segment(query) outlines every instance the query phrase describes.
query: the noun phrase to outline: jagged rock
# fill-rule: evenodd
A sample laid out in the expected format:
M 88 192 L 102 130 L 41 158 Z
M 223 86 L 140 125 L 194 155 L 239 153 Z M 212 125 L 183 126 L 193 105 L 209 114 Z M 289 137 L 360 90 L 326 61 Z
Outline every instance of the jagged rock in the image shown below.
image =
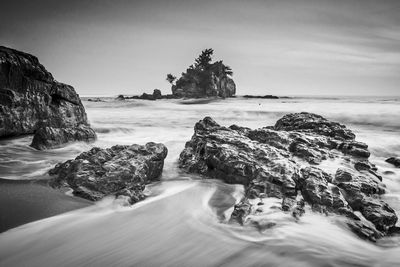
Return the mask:
M 85 110 L 78 95 L 72 86 L 60 83 L 55 80 L 50 72 L 48 72 L 35 56 L 12 49 L 0 46 L 0 138 L 28 134 L 35 134 L 40 128 L 47 127 L 69 129 L 83 126 L 89 127 Z M 44 149 L 49 147 L 41 146 Z
M 388 234 L 397 222 L 397 215 L 380 197 L 386 190 L 375 172 L 376 168 L 368 161 L 369 152 L 366 144 L 355 141 L 354 133 L 341 124 L 329 121 L 322 117 L 311 113 L 296 113 L 284 116 L 272 127 L 267 127 L 254 130 L 234 125 L 228 128 L 221 126 L 208 116 L 194 125 L 194 134 L 179 156 L 179 167 L 189 172 L 202 174 L 207 177 L 221 179 L 229 183 L 239 183 L 245 185 L 245 195 L 241 202 L 235 206 L 231 219 L 243 223 L 254 220 L 264 214 L 254 200 L 266 197 L 275 197 L 282 200 L 280 209 L 285 212 L 291 212 L 296 219 L 305 212 L 304 203 L 315 211 L 327 214 L 335 213 L 345 217 L 350 228 L 360 236 L 373 240 Z M 257 227 L 264 228 L 257 220 Z M 334 163 L 336 168 L 331 167 Z
M 95 147 L 88 151 L 81 154 L 74 159 L 58 164 L 48 172 L 54 177 L 49 184 L 56 188 L 71 188 L 74 195 L 94 201 L 98 200 L 108 195 L 123 196 L 127 197 L 131 204 L 143 199 L 144 197 L 143 191 L 146 183 L 157 179 L 161 175 L 164 163 L 164 160 L 167 155 L 167 148 L 162 144 L 148 143 L 144 146 L 135 144 L 128 146 L 118 145 L 105 149 Z
M 400 167 L 400 158 L 396 157 L 392 157 L 387 159 L 386 158 L 386 162 L 387 162 L 394 165 L 396 167 Z
M 79 125 L 78 127 L 72 128 L 60 128 L 44 127 L 37 130 L 32 141 L 31 146 L 37 149 L 42 150 L 50 147 L 54 148 L 59 147 L 63 144 L 70 142 L 77 141 L 83 141 L 88 142 L 96 140 L 96 135 L 93 129 L 86 125 Z
M 116 100 L 120 100 L 121 101 L 126 99 L 124 95 L 118 95 L 116 99 Z

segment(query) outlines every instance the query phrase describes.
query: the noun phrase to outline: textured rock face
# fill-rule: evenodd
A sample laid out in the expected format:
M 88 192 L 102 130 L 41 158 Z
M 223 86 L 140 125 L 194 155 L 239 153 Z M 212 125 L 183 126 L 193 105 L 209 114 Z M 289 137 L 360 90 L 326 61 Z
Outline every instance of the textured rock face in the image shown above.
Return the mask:
M 221 179 L 229 183 L 239 183 L 245 185 L 245 197 L 235 207 L 231 219 L 241 223 L 248 222 L 256 223 L 259 227 L 269 227 L 270 222 L 264 218 L 268 212 L 263 209 L 263 198 L 274 197 L 281 199 L 280 211 L 291 212 L 296 219 L 309 208 L 315 211 L 328 214 L 333 213 L 342 215 L 351 229 L 361 236 L 372 240 L 384 236 L 394 228 L 398 218 L 393 209 L 379 197 L 385 192 L 385 187 L 381 182 L 382 178 L 376 172 L 376 168 L 368 161 L 369 153 L 366 144 L 355 141 L 355 135 L 343 125 L 329 121 L 318 115 L 307 113 L 288 114 L 278 121 L 275 126 L 262 128 L 254 130 L 233 125 L 228 128 L 221 126 L 207 116 L 195 125 L 194 134 L 181 153 L 179 161 L 180 167 L 189 172 L 201 174 L 211 178 Z
M 236 93 L 236 86 L 234 82 L 231 78 L 227 77 L 222 77 L 220 78 L 212 74 L 211 82 L 206 88 L 202 87 L 195 79 L 180 79 L 177 84 L 172 86 L 172 94 L 177 97 L 193 98 L 214 97 L 223 97 L 221 98 L 233 97 Z
M 24 134 L 34 134 L 41 128 L 45 127 L 62 128 L 67 128 L 71 131 L 81 125 L 88 125 L 86 113 L 79 97 L 72 86 L 57 82 L 49 72 L 41 65 L 36 57 L 19 51 L 0 46 L 0 138 L 5 137 L 16 136 Z
M 74 159 L 59 164 L 49 171 L 50 175 L 55 176 L 50 185 L 55 188 L 66 187 L 72 189 L 74 195 L 87 199 L 95 201 L 109 195 L 124 196 L 132 204 L 144 198 L 143 192 L 145 184 L 156 179 L 161 175 L 164 163 L 164 160 L 167 155 L 167 148 L 162 144 L 148 143 L 145 145 L 135 145 L 127 146 L 117 145 L 106 149 L 102 149 L 95 147 L 88 151 L 81 154 Z

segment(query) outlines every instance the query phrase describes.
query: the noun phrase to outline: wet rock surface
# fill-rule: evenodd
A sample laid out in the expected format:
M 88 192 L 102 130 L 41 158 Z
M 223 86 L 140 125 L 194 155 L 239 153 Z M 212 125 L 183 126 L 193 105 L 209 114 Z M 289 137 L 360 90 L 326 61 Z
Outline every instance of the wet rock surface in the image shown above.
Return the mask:
M 355 140 L 355 134 L 341 124 L 327 120 L 319 115 L 308 113 L 297 113 L 284 116 L 275 125 L 254 130 L 234 125 L 227 127 L 221 126 L 208 116 L 194 125 L 194 134 L 181 153 L 178 166 L 188 172 L 201 174 L 207 177 L 220 179 L 228 183 L 237 183 L 245 185 L 245 196 L 235 207 L 230 220 L 242 223 L 254 223 L 261 228 L 269 228 L 272 224 L 262 207 L 263 199 L 272 197 L 281 199 L 279 210 L 290 213 L 297 219 L 308 210 L 328 214 L 342 215 L 348 226 L 361 237 L 373 240 L 385 236 L 395 228 L 397 217 L 394 210 L 379 197 L 385 193 L 385 187 L 374 165 L 368 161 L 369 153 L 367 145 Z
M 0 138 L 29 134 L 34 134 L 41 128 L 48 127 L 66 129 L 75 129 L 79 132 L 79 128 L 83 125 L 89 127 L 85 110 L 78 95 L 72 86 L 61 83 L 55 80 L 50 72 L 48 72 L 35 56 L 12 49 L 0 46 Z M 51 148 L 44 143 L 35 147 Z M 64 138 L 63 140 L 73 141 L 74 140 Z
M 132 204 L 145 198 L 143 193 L 146 183 L 159 179 L 163 169 L 164 160 L 167 155 L 167 149 L 163 144 L 155 143 L 148 143 L 145 145 L 118 145 L 105 149 L 95 147 L 88 151 L 81 154 L 74 159 L 56 165 L 49 173 L 53 178 L 50 182 L 51 187 L 63 189 L 73 189 L 73 195 L 94 201 L 99 200 L 106 196 L 111 195 L 126 199 Z
M 386 159 L 386 163 L 387 162 L 395 166 L 396 167 L 400 167 L 400 157 L 393 157 Z

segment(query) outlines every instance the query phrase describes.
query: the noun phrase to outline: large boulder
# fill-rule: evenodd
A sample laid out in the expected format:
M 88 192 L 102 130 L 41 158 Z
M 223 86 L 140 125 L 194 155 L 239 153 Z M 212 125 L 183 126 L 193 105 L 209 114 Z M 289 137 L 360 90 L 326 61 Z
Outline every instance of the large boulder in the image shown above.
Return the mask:
M 35 56 L 12 49 L 0 46 L 0 138 L 16 136 L 26 134 L 35 134 L 40 128 L 49 127 L 60 129 L 68 129 L 69 132 L 80 131 L 82 125 L 89 126 L 84 108 L 78 95 L 72 86 L 60 83 L 55 80 L 50 72 L 48 72 Z M 41 143 L 40 148 L 47 148 L 51 147 Z M 67 141 L 75 141 L 70 138 L 59 137 Z M 95 138 L 94 131 L 90 140 Z M 76 134 L 77 140 L 79 140 L 80 134 Z M 63 130 L 58 131 L 62 134 Z
M 185 148 L 180 154 L 179 167 L 191 173 L 198 173 L 206 177 L 221 179 L 228 183 L 237 183 L 245 185 L 245 197 L 236 205 L 230 219 L 242 223 L 254 223 L 261 228 L 273 225 L 266 215 L 272 212 L 263 206 L 265 198 L 273 197 L 281 199 L 280 211 L 291 213 L 295 218 L 299 218 L 307 209 L 328 214 L 338 214 L 342 216 L 353 231 L 363 237 L 374 240 L 387 234 L 396 227 L 397 217 L 394 210 L 379 197 L 386 191 L 381 181 L 382 177 L 376 173 L 376 169 L 368 160 L 369 154 L 367 144 L 355 141 L 355 134 L 343 125 L 327 120 L 319 115 L 308 113 L 297 113 L 284 116 L 273 126 L 253 130 L 235 125 L 228 127 L 221 126 L 208 116 L 196 124 L 191 140 L 186 143 Z
M 161 175 L 163 168 L 164 160 L 167 155 L 167 149 L 163 144 L 151 143 L 144 145 L 118 145 L 105 149 L 95 147 L 88 151 L 82 153 L 74 159 L 56 165 L 49 173 L 54 178 L 50 181 L 50 185 L 55 188 L 72 189 L 74 195 L 83 198 L 94 201 L 99 200 L 106 196 L 111 195 L 119 196 L 127 199 L 131 204 L 145 198 L 143 192 L 146 183 L 156 180 Z

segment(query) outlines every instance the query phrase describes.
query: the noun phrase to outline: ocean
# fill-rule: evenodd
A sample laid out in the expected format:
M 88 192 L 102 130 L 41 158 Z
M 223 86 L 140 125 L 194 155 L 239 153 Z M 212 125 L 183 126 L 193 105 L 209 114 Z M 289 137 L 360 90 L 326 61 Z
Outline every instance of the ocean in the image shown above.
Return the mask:
M 382 238 L 376 243 L 362 240 L 350 231 L 337 217 L 308 212 L 297 222 L 289 215 L 281 213 L 270 219 L 277 223 L 275 227 L 262 232 L 252 227 L 227 224 L 230 212 L 243 193 L 243 187 L 239 185 L 228 185 L 216 180 L 203 179 L 199 176 L 182 172 L 177 166 L 179 154 L 192 135 L 195 123 L 206 116 L 210 116 L 219 124 L 227 126 L 234 124 L 254 128 L 274 125 L 279 118 L 288 113 L 305 111 L 315 113 L 344 124 L 356 134 L 358 140 L 368 144 L 371 154 L 370 161 L 376 164 L 387 188 L 384 198 L 400 215 L 400 169 L 385 162 L 388 157 L 400 155 L 400 98 L 390 97 L 317 97 L 308 96 L 277 99 L 246 99 L 241 97 L 197 103 L 175 99 L 154 101 L 138 100 L 117 101 L 112 98 L 103 97 L 104 102 L 90 102 L 82 98 L 90 123 L 99 136 L 95 143 L 74 143 L 62 148 L 38 152 L 29 146 L 32 136 L 26 136 L 0 141 L 0 178 L 15 180 L 44 178 L 49 169 L 59 162 L 72 158 L 94 146 L 107 147 L 118 144 L 143 144 L 150 141 L 163 143 L 169 148 L 161 180 L 146 188 L 147 199 L 130 207 L 124 206 L 109 197 L 92 206 L 26 224 L 0 234 L 0 266 L 332 266 L 400 266 L 400 236 Z M 273 205 L 280 200 L 271 198 L 269 204 Z

